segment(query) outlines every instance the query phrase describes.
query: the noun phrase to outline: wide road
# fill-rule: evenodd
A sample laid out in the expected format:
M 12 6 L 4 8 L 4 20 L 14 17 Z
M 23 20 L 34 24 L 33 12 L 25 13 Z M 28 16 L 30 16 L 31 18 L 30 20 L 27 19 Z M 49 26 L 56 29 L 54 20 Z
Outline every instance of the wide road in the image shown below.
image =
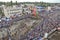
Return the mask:
M 39 26 L 38 24 L 32 31 L 33 33 L 35 29 L 37 31 L 36 34 L 38 32 L 38 28 L 42 28 L 41 29 L 46 27 L 42 26 L 45 24 L 43 23 L 50 21 L 54 23 L 59 20 L 60 18 L 60 10 L 55 10 L 55 11 L 48 13 L 49 12 L 44 12 L 39 14 L 40 17 L 44 19 L 43 20 L 40 24 L 39 22 Z M 44 31 L 46 30 L 41 30 Z M 55 22 L 53 22 L 54 20 Z M 59 23 L 60 23 L 60 22 L 59 21 Z M 55 28 L 55 27 L 54 26 L 54 28 Z M 48 28 L 48 30 L 49 30 L 49 29 Z M 50 28 L 50 30 L 51 30 L 51 29 Z M 41 32 L 40 33 L 41 35 Z M 29 34 L 30 34 L 30 33 L 29 32 Z M 40 35 L 39 34 L 39 36 L 40 36 Z

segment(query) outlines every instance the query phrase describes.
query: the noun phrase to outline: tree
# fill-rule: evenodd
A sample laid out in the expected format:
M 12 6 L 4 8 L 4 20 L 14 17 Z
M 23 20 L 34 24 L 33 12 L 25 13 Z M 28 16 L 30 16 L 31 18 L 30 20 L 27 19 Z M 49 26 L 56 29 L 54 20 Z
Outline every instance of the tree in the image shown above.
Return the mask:
M 12 0 L 11 0 L 10 4 L 11 2 L 11 7 L 13 3 Z
M 4 4 L 5 6 L 5 1 Z
M 3 14 L 1 7 L 0 10 L 0 15 L 3 16 L 4 16 L 4 12 Z
M 16 0 L 16 4 L 17 6 L 17 2 Z

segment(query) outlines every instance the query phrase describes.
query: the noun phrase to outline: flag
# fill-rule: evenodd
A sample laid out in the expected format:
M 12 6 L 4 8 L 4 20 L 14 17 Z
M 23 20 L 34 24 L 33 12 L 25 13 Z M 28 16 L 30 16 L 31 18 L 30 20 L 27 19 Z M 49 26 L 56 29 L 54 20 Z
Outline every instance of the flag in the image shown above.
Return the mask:
M 36 16 L 36 8 L 34 8 L 33 11 L 33 15 Z

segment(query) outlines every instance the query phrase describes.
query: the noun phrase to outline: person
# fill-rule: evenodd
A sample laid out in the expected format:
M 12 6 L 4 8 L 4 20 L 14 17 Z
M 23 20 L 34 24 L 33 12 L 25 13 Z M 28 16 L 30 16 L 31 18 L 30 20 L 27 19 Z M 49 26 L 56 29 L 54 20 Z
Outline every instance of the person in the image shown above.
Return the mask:
M 29 39 L 32 40 L 33 40 L 33 38 Z
M 1 18 L 0 21 L 1 23 Z
M 0 22 L 0 29 L 2 27 L 1 23 L 1 19 Z

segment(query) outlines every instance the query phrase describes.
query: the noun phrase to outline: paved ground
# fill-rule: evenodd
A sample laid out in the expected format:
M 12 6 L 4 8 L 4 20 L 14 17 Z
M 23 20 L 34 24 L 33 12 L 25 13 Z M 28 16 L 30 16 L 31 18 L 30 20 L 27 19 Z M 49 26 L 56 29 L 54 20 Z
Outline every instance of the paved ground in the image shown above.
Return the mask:
M 60 10 L 55 10 L 53 13 L 47 13 L 47 12 L 46 13 L 45 12 L 39 15 L 44 19 L 43 22 L 41 22 L 42 25 L 44 22 L 46 18 L 46 22 L 47 22 L 47 19 L 51 18 L 53 21 L 54 19 L 57 20 L 58 17 L 58 14 L 60 16 Z M 23 38 L 25 38 L 25 35 L 27 35 L 25 34 L 28 29 L 30 29 L 30 27 L 26 27 L 24 26 L 22 27 L 21 25 L 19 25 L 19 30 L 17 30 L 18 28 L 16 30 L 17 30 L 17 33 L 15 34 L 15 36 L 13 36 L 14 37 L 14 40 L 16 40 L 16 39 L 19 40 L 18 37 L 17 37 L 18 35 L 17 34 L 19 34 L 20 35 L 21 34 L 21 37 L 19 36 L 21 39 L 25 40 Z M 60 40 L 60 33 L 56 32 L 54 34 L 53 33 L 51 37 L 50 40 Z M 36 30 L 36 28 L 38 29 L 39 28 L 40 24 L 36 26 L 36 28 L 35 27 L 33 29 Z M 40 31 L 37 30 L 36 33 L 39 33 L 40 34 Z M 43 26 L 43 25 L 42 26 L 45 28 L 48 28 Z M 32 32 L 34 32 L 33 30 Z M 24 34 L 23 36 L 22 34 Z M 59 17 L 60 20 L 60 17 Z M 49 30 L 49 29 L 46 29 Z M 48 14 L 46 15 L 46 14 Z M 15 30 L 14 31 L 15 32 Z M 27 30 L 25 31 L 25 30 Z M 29 31 L 29 32 L 31 32 Z M 23 21 L 23 20 L 22 20 Z M 27 20 L 26 20 L 27 21 Z M 37 21 L 38 21 L 38 20 Z M 54 23 L 54 22 L 53 22 Z M 59 23 L 60 23 L 60 22 Z M 30 24 L 30 23 L 29 24 Z M 22 25 L 23 25 L 23 24 Z M 15 26 L 14 26 L 15 27 Z M 21 27 L 20 26 L 21 26 Z M 38 26 L 38 27 L 37 27 Z M 23 28 L 24 27 L 24 28 Z M 13 32 L 13 31 L 12 31 Z M 18 32 L 19 31 L 19 32 Z M 44 31 L 43 31 L 44 32 Z M 24 32 L 24 33 L 23 33 Z M 39 36 L 39 35 L 38 36 Z

